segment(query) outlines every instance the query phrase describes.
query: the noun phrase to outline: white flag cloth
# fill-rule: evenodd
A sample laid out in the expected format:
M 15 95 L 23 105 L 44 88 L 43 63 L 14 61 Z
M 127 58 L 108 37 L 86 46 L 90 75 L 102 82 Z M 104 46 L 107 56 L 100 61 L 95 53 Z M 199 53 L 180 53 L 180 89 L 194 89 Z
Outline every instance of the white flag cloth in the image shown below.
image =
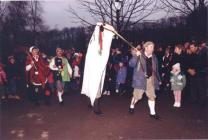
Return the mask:
M 109 31 L 110 30 L 114 31 L 115 30 L 112 26 L 107 24 L 103 25 L 100 21 L 96 26 L 93 34 L 91 38 L 89 43 L 85 61 L 84 75 L 83 80 L 82 89 L 81 94 L 84 94 L 90 98 L 91 102 L 92 106 L 93 105 L 98 92 L 102 92 L 104 81 L 106 69 L 106 65 L 109 57 L 110 49 L 112 41 L 114 34 L 113 32 Z M 100 27 L 102 24 L 104 28 L 104 30 L 102 33 L 102 35 L 100 36 Z M 102 37 L 102 42 L 100 45 L 100 37 L 101 37 Z M 101 47 L 102 49 L 101 54 L 100 51 Z M 102 43 L 102 47 L 100 46 Z

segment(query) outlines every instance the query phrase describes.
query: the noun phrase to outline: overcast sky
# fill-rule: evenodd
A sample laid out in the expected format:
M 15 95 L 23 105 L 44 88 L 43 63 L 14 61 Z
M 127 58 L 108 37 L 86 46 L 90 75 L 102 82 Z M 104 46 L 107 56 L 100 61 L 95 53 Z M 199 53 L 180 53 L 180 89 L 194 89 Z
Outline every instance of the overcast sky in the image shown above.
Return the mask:
M 46 1 L 42 1 L 43 11 L 44 9 L 43 18 L 47 26 L 48 25 L 51 29 L 55 28 L 62 29 L 65 27 L 70 27 L 79 26 L 79 24 L 72 22 L 75 20 L 69 17 L 71 17 L 71 16 L 69 12 L 67 12 L 68 7 L 69 9 L 69 5 L 70 5 L 78 11 L 80 15 L 86 18 L 88 18 L 89 15 L 86 13 L 77 9 L 79 9 L 79 4 L 77 0 L 44 0 Z M 165 16 L 164 12 L 162 12 L 155 14 L 152 15 L 147 19 L 151 20 L 155 20 Z M 92 20 L 91 20 L 91 22 L 97 22 Z

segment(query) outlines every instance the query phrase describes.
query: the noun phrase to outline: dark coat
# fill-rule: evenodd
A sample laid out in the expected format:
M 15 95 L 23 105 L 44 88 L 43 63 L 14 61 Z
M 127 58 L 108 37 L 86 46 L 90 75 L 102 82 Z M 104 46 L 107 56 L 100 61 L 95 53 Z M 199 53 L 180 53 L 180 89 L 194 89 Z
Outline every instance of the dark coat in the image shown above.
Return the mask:
M 147 83 L 146 72 L 146 57 L 143 51 L 142 51 L 140 56 L 138 57 L 139 56 L 134 56 L 130 59 L 129 64 L 129 66 L 134 68 L 134 71 L 132 83 L 132 87 L 138 89 L 146 90 Z M 158 90 L 159 88 L 159 82 L 161 81 L 160 78 L 158 70 L 158 62 L 156 57 L 153 53 L 152 58 L 152 62 L 153 76 L 155 89 Z

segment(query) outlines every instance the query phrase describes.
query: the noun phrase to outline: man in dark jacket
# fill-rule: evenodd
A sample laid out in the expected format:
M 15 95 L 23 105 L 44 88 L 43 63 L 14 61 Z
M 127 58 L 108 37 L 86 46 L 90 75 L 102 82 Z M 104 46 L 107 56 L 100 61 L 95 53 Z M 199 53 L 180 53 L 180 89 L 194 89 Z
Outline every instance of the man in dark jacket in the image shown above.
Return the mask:
M 195 43 L 193 41 L 190 45 L 190 54 L 188 55 L 187 56 L 186 64 L 187 66 L 186 70 L 190 88 L 190 93 L 191 101 L 194 103 L 198 102 L 199 95 L 199 91 L 198 87 L 199 83 L 198 84 L 199 80 L 199 72 L 200 68 L 199 65 L 200 67 L 199 55 L 197 53 L 197 49 L 198 49 Z
M 202 42 L 199 49 L 198 56 L 199 61 L 198 64 L 199 62 L 198 74 L 198 78 L 199 82 L 198 80 L 199 97 L 199 102 L 204 108 L 206 105 L 207 96 L 206 98 L 207 83 L 206 79 L 207 77 L 207 72 L 208 68 L 207 55 L 208 50 L 206 46 L 206 43 Z
M 156 98 L 155 89 L 159 89 L 159 83 L 161 83 L 161 82 L 158 70 L 158 64 L 156 56 L 153 54 L 154 48 L 154 43 L 149 41 L 144 44 L 144 51 L 139 51 L 133 50 L 132 53 L 133 57 L 131 59 L 129 63 L 130 66 L 134 68 L 134 72 L 133 76 L 132 87 L 134 88 L 133 95 L 130 106 L 129 111 L 130 114 L 134 113 L 134 107 L 137 102 L 142 99 L 143 93 L 145 92 L 148 98 L 148 105 L 150 109 L 150 117 L 155 119 L 159 119 L 159 118 L 155 111 L 155 100 Z
M 170 68 L 171 67 L 177 63 L 180 63 L 182 73 L 183 72 L 185 71 L 185 56 L 182 50 L 183 48 L 183 46 L 179 44 L 177 45 L 176 45 L 174 49 L 174 53 L 171 60 L 170 64 Z

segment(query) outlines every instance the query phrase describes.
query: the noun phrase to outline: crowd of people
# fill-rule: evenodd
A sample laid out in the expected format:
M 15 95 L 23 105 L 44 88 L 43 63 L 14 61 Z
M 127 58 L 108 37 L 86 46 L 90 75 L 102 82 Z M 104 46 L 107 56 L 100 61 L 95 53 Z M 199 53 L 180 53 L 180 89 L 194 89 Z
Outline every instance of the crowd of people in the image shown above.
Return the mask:
M 52 95 L 57 95 L 59 103 L 63 105 L 63 100 L 62 96 L 64 92 L 68 88 L 70 83 L 72 89 L 76 89 L 80 88 L 81 80 L 81 72 L 80 68 L 82 68 L 82 64 L 81 60 L 83 59 L 83 54 L 78 52 L 77 54 L 74 49 L 74 48 L 67 51 L 63 51 L 63 49 L 59 48 L 56 49 L 56 57 L 49 57 L 44 53 L 40 51 L 37 46 L 30 47 L 28 52 L 25 52 L 26 56 L 22 63 L 18 62 L 18 56 L 12 55 L 8 56 L 8 62 L 4 64 L 0 62 L 0 80 L 1 100 L 3 101 L 9 99 L 13 99 L 20 100 L 23 94 L 20 94 L 21 91 L 24 91 L 32 102 L 36 105 L 39 105 L 40 100 L 44 100 L 47 105 L 49 106 Z M 22 90 L 21 87 L 25 87 L 26 90 Z M 67 85 L 67 88 L 64 86 Z
M 173 107 L 181 107 L 182 101 L 187 100 L 202 106 L 206 106 L 207 96 L 207 50 L 206 42 L 197 43 L 193 41 L 182 44 L 178 44 L 174 46 L 161 47 L 155 46 L 154 42 L 148 42 L 138 45 L 137 48 L 129 51 L 119 48 L 112 48 L 110 53 L 109 60 L 106 66 L 106 73 L 103 91 L 103 95 L 117 95 L 121 96 L 125 94 L 132 95 L 132 99 L 130 103 L 129 112 L 133 115 L 135 104 L 141 99 L 144 92 L 145 92 L 148 98 L 148 103 L 152 117 L 157 118 L 155 111 L 155 99 L 156 97 L 155 90 L 159 90 L 164 93 L 172 91 L 174 99 Z M 3 64 L 1 61 L 0 66 L 0 92 L 1 101 L 12 99 L 20 100 L 22 98 L 17 85 L 24 80 L 25 86 L 28 89 L 26 93 L 31 101 L 37 106 L 41 100 L 45 101 L 46 105 L 50 105 L 50 102 L 52 95 L 57 95 L 57 100 L 61 106 L 64 102 L 63 96 L 64 92 L 70 92 L 71 89 L 77 90 L 81 89 L 85 57 L 83 53 L 76 52 L 74 48 L 69 50 L 64 50 L 58 47 L 56 50 L 56 56 L 51 57 L 46 54 L 41 52 L 37 46 L 31 46 L 24 61 L 24 66 L 19 63 L 16 55 L 12 55 L 8 56 L 8 62 Z M 24 72 L 24 76 L 20 74 Z

